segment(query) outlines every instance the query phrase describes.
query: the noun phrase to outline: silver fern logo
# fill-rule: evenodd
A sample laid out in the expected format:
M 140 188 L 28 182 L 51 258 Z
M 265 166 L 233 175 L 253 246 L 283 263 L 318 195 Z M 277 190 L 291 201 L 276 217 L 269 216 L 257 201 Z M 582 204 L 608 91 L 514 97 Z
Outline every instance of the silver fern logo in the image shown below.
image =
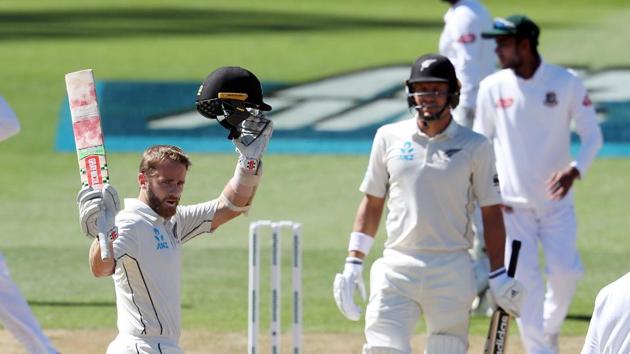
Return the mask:
M 414 148 L 412 147 L 412 143 L 409 141 L 403 142 L 403 146 L 400 150 L 400 159 L 403 160 L 413 160 L 414 156 L 413 154 L 414 152 Z

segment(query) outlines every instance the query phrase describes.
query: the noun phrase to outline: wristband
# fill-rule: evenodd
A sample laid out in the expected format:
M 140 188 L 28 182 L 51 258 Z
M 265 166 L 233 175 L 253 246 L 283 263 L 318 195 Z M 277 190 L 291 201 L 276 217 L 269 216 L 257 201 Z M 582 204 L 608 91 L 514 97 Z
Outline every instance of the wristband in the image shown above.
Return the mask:
M 489 279 L 493 279 L 498 277 L 505 273 L 506 273 L 506 271 L 504 267 L 501 267 L 489 273 Z
M 222 192 L 219 198 L 219 200 L 230 210 L 236 212 L 242 213 L 246 213 L 250 209 L 249 205 L 241 207 L 237 206 L 230 201 Z
M 504 267 L 501 267 L 489 273 L 489 285 L 491 289 L 496 289 L 502 285 L 508 278 L 507 277 L 507 273 Z
M 255 174 L 251 174 L 246 171 L 238 164 L 237 164 L 234 175 L 234 181 L 237 185 L 241 185 L 249 187 L 256 187 L 260 182 L 262 174 L 262 163 L 259 163 L 258 168 Z
M 351 232 L 350 239 L 348 247 L 348 251 L 358 251 L 362 253 L 367 256 L 372 246 L 374 241 L 374 237 L 361 232 Z
M 357 257 L 349 256 L 348 256 L 345 261 L 349 264 L 362 265 L 363 263 L 363 259 Z

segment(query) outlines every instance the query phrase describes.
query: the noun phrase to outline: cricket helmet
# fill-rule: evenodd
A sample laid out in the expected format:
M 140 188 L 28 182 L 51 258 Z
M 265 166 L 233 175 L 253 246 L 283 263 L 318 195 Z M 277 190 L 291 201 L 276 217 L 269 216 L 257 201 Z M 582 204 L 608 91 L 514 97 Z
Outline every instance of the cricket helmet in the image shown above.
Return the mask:
M 460 84 L 456 76 L 455 69 L 453 65 L 448 58 L 438 54 L 427 54 L 418 58 L 412 66 L 409 79 L 405 82 L 406 86 L 408 104 L 410 108 L 416 106 L 414 95 L 413 84 L 423 82 L 442 82 L 448 84 L 448 99 L 447 104 L 454 108 L 459 104 Z
M 264 129 L 269 122 L 260 111 L 269 111 L 273 108 L 264 102 L 261 84 L 257 77 L 249 70 L 239 67 L 222 67 L 209 74 L 199 88 L 196 97 L 196 109 L 203 116 L 210 119 L 216 119 L 222 126 L 230 131 L 228 139 L 238 138 L 243 133 L 253 134 L 257 137 Z M 247 120 L 253 120 L 248 124 L 243 124 Z

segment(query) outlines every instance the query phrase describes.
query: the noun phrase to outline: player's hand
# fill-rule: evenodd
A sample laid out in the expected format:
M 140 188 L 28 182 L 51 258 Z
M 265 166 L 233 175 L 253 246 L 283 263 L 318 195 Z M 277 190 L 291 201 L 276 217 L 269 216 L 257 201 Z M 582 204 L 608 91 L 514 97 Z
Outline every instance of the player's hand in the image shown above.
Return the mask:
M 367 297 L 362 275 L 363 265 L 363 260 L 356 257 L 347 257 L 343 273 L 337 273 L 334 280 L 333 289 L 333 294 L 337 305 L 339 309 L 346 318 L 357 322 L 361 316 L 361 309 L 354 301 L 354 295 L 355 289 L 358 289 L 363 300 L 365 301 Z
M 95 189 L 91 187 L 84 187 L 78 192 L 77 200 L 79 211 L 80 223 L 81 229 L 86 236 L 96 238 L 99 234 L 99 229 L 96 222 L 103 223 L 103 229 L 107 231 L 108 236 L 111 237 L 115 234 L 115 216 L 120 211 L 121 206 L 117 192 L 113 186 L 105 184 L 102 190 Z
M 504 310 L 509 314 L 515 317 L 519 317 L 523 302 L 526 295 L 526 290 L 520 282 L 514 278 L 508 277 L 506 273 L 502 274 L 489 280 L 489 284 L 492 296 L 496 305 Z
M 273 122 L 263 117 L 250 117 L 242 122 L 242 129 L 243 133 L 237 138 L 233 139 L 233 142 L 239 155 L 239 166 L 247 173 L 252 174 L 256 174 L 260 164 L 260 160 L 267 146 L 273 131 Z M 260 126 L 266 124 L 266 125 L 258 137 L 254 134 L 247 132 L 250 131 L 259 131 Z
M 575 179 L 580 177 L 579 171 L 574 167 L 569 167 L 568 169 L 554 173 L 547 181 L 547 188 L 549 197 L 553 200 L 559 200 L 565 197 L 569 191 Z

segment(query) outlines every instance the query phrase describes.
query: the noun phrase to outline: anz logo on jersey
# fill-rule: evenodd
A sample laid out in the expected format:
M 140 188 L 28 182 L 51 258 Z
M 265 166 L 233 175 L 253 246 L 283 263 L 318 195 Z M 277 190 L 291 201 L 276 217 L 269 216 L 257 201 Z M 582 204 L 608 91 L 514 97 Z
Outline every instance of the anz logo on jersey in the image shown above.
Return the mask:
M 400 160 L 406 160 L 408 161 L 413 160 L 414 156 L 414 148 L 412 147 L 412 143 L 409 141 L 404 141 L 403 146 L 400 150 Z
M 159 229 L 157 228 L 153 228 L 154 233 L 154 237 L 157 241 L 156 246 L 156 250 L 168 249 L 169 248 L 168 243 L 165 239 L 164 235 L 161 234 Z

